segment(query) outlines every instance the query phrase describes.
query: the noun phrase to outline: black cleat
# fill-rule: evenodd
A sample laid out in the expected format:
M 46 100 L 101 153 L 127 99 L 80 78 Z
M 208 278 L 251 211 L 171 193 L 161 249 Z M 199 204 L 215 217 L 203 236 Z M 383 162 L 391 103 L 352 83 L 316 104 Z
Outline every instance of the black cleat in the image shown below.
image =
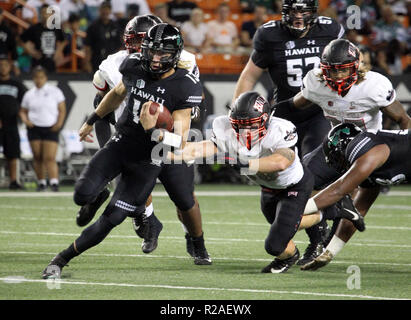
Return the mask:
M 322 243 L 315 244 L 311 243 L 307 246 L 307 247 L 302 257 L 298 261 L 296 264 L 299 265 L 304 265 L 312 261 L 317 257 L 323 252 L 323 247 Z
M 100 192 L 100 193 L 94 201 L 81 207 L 77 215 L 76 220 L 77 225 L 81 227 L 87 225 L 94 217 L 97 211 L 110 195 L 110 191 L 106 188 Z
M 42 274 L 42 278 L 45 279 L 53 279 L 60 278 L 63 267 L 67 265 L 67 263 L 60 255 L 56 255 L 50 262 L 47 267 L 43 270 Z
M 354 226 L 358 231 L 362 232 L 365 230 L 365 226 L 364 219 L 360 213 L 359 213 L 355 207 L 351 198 L 349 195 L 345 195 L 336 205 L 340 212 L 342 218 L 344 218 L 352 222 Z
M 37 188 L 36 189 L 37 192 L 43 192 L 47 191 L 47 185 L 43 184 L 38 184 Z
M 51 184 L 50 189 L 52 190 L 50 191 L 57 192 L 59 191 L 59 185 L 57 184 Z
M 10 182 L 9 186 L 9 190 L 25 190 L 25 187 L 17 182 L 18 181 L 14 181 Z
M 199 236 L 201 237 L 193 237 L 189 236 L 190 239 L 193 245 L 193 252 L 194 264 L 199 265 L 211 265 L 212 261 L 205 247 L 203 235 Z
M 163 225 L 153 213 L 148 217 L 144 219 L 145 215 L 143 214 L 144 215 L 143 220 L 143 224 L 146 229 L 144 233 L 144 239 L 142 243 L 142 249 L 143 253 L 150 253 L 156 249 L 158 245 L 158 239 L 159 235 L 163 228 Z
M 289 258 L 281 260 L 277 258 L 272 262 L 261 270 L 262 273 L 283 273 L 285 272 L 299 260 L 300 254 L 298 248 L 296 248 L 296 251 L 294 255 Z
M 189 255 L 194 258 L 194 246 L 192 238 L 190 237 L 188 233 L 185 234 L 186 244 L 186 250 Z

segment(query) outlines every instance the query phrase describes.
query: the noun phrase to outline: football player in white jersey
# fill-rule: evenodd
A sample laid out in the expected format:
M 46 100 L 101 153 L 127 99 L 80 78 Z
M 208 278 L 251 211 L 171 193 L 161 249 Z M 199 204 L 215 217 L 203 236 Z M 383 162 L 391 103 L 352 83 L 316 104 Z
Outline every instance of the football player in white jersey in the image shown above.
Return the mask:
M 303 86 L 301 91 L 291 99 L 281 102 L 277 105 L 285 105 L 290 108 L 297 108 L 302 109 L 308 107 L 313 103 L 318 104 L 322 109 L 326 118 L 330 120 L 333 126 L 342 123 L 352 123 L 364 130 L 377 130 L 382 129 L 382 113 L 398 124 L 401 129 L 411 128 L 411 119 L 406 113 L 402 105 L 396 98 L 396 93 L 391 83 L 385 76 L 372 71 L 368 71 L 361 66 L 359 49 L 346 39 L 339 39 L 331 42 L 325 47 L 321 60 L 321 69 L 312 69 L 303 80 Z M 303 158 L 303 162 L 315 176 L 314 190 L 321 190 L 341 176 L 340 172 L 327 165 L 321 145 Z M 372 203 L 378 195 L 380 187 L 376 186 L 372 188 L 362 190 L 355 196 L 354 205 L 364 217 L 370 207 L 368 199 L 373 199 Z M 347 242 L 355 231 L 351 224 L 346 221 L 340 221 L 341 226 L 335 236 L 345 243 Z M 334 224 L 333 229 L 335 231 L 338 224 Z
M 298 156 L 296 145 L 298 139 L 295 126 L 287 120 L 270 116 L 271 107 L 264 97 L 256 92 L 247 92 L 240 95 L 235 101 L 228 116 L 220 116 L 213 121 L 213 135 L 211 139 L 199 142 L 187 143 L 185 148 L 179 153 L 168 153 L 168 158 L 173 161 L 189 161 L 199 158 L 207 158 L 217 155 L 217 160 L 220 156 L 226 163 L 239 165 L 243 173 L 251 180 L 261 186 L 261 209 L 271 227 L 265 242 L 265 250 L 276 259 L 260 271 L 264 273 L 284 273 L 299 259 L 299 252 L 292 239 L 298 230 L 312 226 L 321 220 L 321 213 L 308 216 L 301 216 L 313 186 L 313 176 L 302 164 Z M 362 218 L 358 214 L 356 218 L 361 229 Z M 341 209 L 341 214 L 346 217 L 345 211 Z
M 159 18 L 148 14 L 149 15 L 137 16 L 130 20 L 125 28 L 123 37 L 125 49 L 108 56 L 100 65 L 93 78 L 93 84 L 97 90 L 97 92 L 94 102 L 96 108 L 104 96 L 122 80 L 122 75 L 119 71 L 119 67 L 126 57 L 132 53 L 140 53 L 142 41 L 147 31 L 153 26 L 163 21 Z M 138 236 L 144 239 L 142 245 L 142 249 L 144 253 L 149 253 L 155 250 L 157 246 L 158 236 L 163 226 L 154 214 L 154 210 L 152 202 L 152 195 L 147 200 L 145 213 L 142 221 L 135 218 L 132 219 L 134 228 Z M 110 138 L 112 133 L 110 124 L 114 126 L 122 113 L 126 105 L 124 100 L 116 111 L 108 115 L 95 123 L 96 136 L 100 146 L 103 147 Z M 80 226 L 85 226 L 92 220 L 99 207 L 109 196 L 109 192 L 106 187 L 101 193 L 94 203 L 83 206 L 77 215 L 76 223 Z M 178 64 L 179 68 L 185 69 L 192 73 L 198 78 L 199 76 L 199 70 L 195 59 L 195 55 L 185 50 L 182 50 Z M 186 237 L 187 252 L 193 256 L 193 247 L 186 227 L 182 224 Z M 199 110 L 193 107 L 192 114 L 192 118 L 199 116 Z M 177 208 L 178 218 L 182 221 L 181 211 Z M 200 221 L 199 225 L 201 225 L 201 217 L 191 217 Z

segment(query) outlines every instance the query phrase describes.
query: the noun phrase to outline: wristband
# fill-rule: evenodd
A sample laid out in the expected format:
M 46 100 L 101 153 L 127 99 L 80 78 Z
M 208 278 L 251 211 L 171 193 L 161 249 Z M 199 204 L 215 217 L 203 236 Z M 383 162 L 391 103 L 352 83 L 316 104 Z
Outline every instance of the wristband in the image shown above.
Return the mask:
M 96 112 L 93 112 L 88 118 L 86 122 L 87 124 L 93 126 L 96 121 L 101 120 L 101 117 L 96 114 Z
M 176 148 L 180 148 L 182 143 L 182 137 L 176 134 L 166 131 L 165 130 L 162 142 L 166 145 L 168 145 Z

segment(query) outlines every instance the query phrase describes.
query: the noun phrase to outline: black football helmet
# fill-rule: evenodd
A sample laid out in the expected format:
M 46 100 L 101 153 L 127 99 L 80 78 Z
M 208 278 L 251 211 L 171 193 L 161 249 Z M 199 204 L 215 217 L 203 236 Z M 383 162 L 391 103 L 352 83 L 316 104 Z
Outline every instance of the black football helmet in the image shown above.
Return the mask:
M 124 31 L 123 35 L 123 39 L 125 47 L 130 54 L 136 52 L 140 52 L 141 48 L 141 44 L 146 33 L 151 27 L 157 24 L 156 20 L 147 15 L 144 16 L 137 16 L 131 19 L 127 24 Z
M 179 30 L 171 25 L 166 23 L 161 23 L 152 27 L 145 35 L 142 45 L 142 68 L 151 75 L 157 77 L 167 72 L 171 69 L 176 67 L 180 57 L 184 44 L 182 36 Z M 160 66 L 153 66 L 153 59 L 156 54 L 160 55 L 167 55 L 167 57 L 160 57 Z
M 156 16 L 152 14 L 145 14 L 147 15 L 143 15 L 152 19 L 157 23 L 155 24 L 163 23 L 162 19 L 157 16 Z
M 235 101 L 230 110 L 229 117 L 232 127 L 236 133 L 238 141 L 245 146 L 249 150 L 266 135 L 269 121 L 271 108 L 267 100 L 257 92 L 247 92 L 240 95 Z
M 299 38 L 307 29 L 307 27 L 315 23 L 318 15 L 317 13 L 318 7 L 318 0 L 283 0 L 282 11 L 282 22 L 288 27 L 290 31 L 295 37 Z M 303 18 L 304 26 L 299 28 L 294 26 L 295 14 L 297 12 L 302 12 Z
M 349 90 L 358 80 L 358 72 L 360 61 L 360 50 L 352 43 L 345 39 L 338 39 L 330 42 L 324 49 L 322 54 L 320 66 L 322 70 L 323 75 L 322 75 L 328 86 L 331 90 L 337 91 L 340 95 L 344 92 Z M 333 79 L 331 75 L 332 71 L 336 72 L 339 69 L 350 68 L 350 75 L 339 80 Z
M 358 134 L 362 132 L 360 128 L 355 125 L 351 123 L 341 123 L 330 130 L 327 136 L 324 140 L 322 146 L 326 161 L 330 166 L 334 168 L 341 173 L 344 173 L 349 168 L 349 164 L 345 156 L 345 152 L 348 145 Z

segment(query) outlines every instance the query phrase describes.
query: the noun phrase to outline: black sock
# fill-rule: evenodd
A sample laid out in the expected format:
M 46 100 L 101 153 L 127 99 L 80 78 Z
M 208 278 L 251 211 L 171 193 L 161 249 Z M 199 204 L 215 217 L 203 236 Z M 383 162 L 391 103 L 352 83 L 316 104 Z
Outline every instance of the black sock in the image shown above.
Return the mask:
M 74 243 L 72 243 L 68 248 L 60 252 L 59 255 L 67 262 L 68 262 L 73 258 L 79 255 L 80 253 L 77 252 L 74 247 Z
M 305 230 L 309 238 L 311 244 L 317 244 L 321 241 L 321 237 L 320 228 L 318 225 L 318 224 L 306 229 Z

